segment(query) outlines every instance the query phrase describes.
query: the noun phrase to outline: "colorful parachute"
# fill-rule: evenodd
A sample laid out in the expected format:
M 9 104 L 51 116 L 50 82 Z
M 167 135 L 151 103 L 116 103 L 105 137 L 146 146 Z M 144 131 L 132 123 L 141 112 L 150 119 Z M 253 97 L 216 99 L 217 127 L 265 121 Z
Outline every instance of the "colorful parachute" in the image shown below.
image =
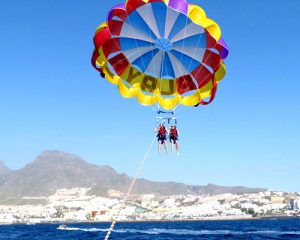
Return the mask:
M 221 37 L 221 32 L 219 26 L 206 16 L 205 12 L 198 6 L 190 4 L 185 0 L 128 0 L 125 4 L 115 6 L 109 13 L 106 21 L 98 27 L 94 36 L 95 49 L 92 58 L 92 64 L 109 82 L 118 85 L 119 92 L 124 97 L 129 98 L 136 97 L 140 104 L 149 106 L 156 103 L 166 110 L 172 109 L 178 104 L 189 106 L 206 105 L 214 99 L 218 82 L 224 77 L 226 70 L 223 60 L 228 56 L 228 47 Z M 204 98 L 209 98 L 206 102 Z

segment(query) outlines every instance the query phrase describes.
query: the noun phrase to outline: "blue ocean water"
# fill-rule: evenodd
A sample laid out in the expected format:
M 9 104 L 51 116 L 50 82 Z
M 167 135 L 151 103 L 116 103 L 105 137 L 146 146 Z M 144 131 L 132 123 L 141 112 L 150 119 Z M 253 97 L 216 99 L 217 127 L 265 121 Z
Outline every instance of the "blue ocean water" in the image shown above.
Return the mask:
M 148 240 L 152 239 L 159 240 L 216 239 L 252 239 L 256 240 L 267 239 L 300 239 L 300 219 L 292 219 L 255 220 L 208 221 L 182 222 L 151 222 L 129 223 L 117 223 L 109 239 L 114 240 L 118 239 L 127 240 Z M 57 230 L 59 224 L 15 225 L 0 225 L 0 240 L 16 239 L 45 240 L 64 240 L 69 239 L 74 240 L 97 239 L 104 239 L 107 230 L 110 224 L 98 223 L 78 223 L 74 224 L 68 224 L 66 230 Z

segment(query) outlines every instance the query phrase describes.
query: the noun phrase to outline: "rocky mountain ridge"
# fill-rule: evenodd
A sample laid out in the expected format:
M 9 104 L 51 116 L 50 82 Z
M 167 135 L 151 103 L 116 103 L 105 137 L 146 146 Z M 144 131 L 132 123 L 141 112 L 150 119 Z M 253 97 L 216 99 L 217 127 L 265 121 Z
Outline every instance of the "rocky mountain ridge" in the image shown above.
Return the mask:
M 4 164 L 0 165 L 0 203 L 14 202 L 15 200 L 19 200 L 25 197 L 39 197 L 52 195 L 60 188 L 74 188 L 78 187 L 87 188 L 91 188 L 89 194 L 100 196 L 107 196 L 109 190 L 114 190 L 122 192 L 126 192 L 133 178 L 125 174 L 121 174 L 117 172 L 109 166 L 100 166 L 88 163 L 81 158 L 75 155 L 58 151 L 45 151 L 38 156 L 35 160 L 19 170 L 12 171 L 7 168 Z M 263 191 L 266 189 L 239 187 L 226 187 L 209 184 L 206 186 L 194 186 L 181 183 L 171 182 L 157 182 L 144 179 L 138 179 L 132 192 L 134 194 L 146 194 L 153 193 L 159 195 L 197 194 L 212 194 L 232 193 L 239 194 Z

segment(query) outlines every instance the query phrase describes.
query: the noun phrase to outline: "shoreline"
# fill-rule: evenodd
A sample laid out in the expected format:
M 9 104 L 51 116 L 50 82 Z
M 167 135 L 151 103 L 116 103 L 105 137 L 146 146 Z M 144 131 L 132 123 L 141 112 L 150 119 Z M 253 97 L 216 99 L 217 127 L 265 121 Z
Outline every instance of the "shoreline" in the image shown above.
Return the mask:
M 165 219 L 159 220 L 131 220 L 125 221 L 127 220 L 116 221 L 116 223 L 138 223 L 165 222 L 191 222 L 212 221 L 235 221 L 262 220 L 281 220 L 296 219 L 300 219 L 300 216 L 267 216 L 265 217 L 222 217 L 218 218 L 212 217 L 212 218 L 190 219 L 183 219 L 163 220 Z M 56 221 L 47 222 L 33 223 L 29 222 L 25 223 L 0 223 L 0 226 L 9 225 L 30 225 L 57 224 L 85 224 L 89 223 L 102 224 L 106 223 L 109 224 L 113 221 Z

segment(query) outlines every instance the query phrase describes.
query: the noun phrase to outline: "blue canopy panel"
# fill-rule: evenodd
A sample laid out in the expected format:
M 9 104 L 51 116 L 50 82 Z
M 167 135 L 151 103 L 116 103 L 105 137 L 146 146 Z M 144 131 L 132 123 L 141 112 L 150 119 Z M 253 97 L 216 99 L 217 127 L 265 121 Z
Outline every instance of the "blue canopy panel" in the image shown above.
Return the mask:
M 128 16 L 123 25 L 120 36 L 120 42 L 121 50 L 132 65 L 144 73 L 157 78 L 167 79 L 176 78 L 188 74 L 201 64 L 206 48 L 206 36 L 204 28 L 192 22 L 186 15 L 175 10 L 167 6 L 161 2 L 152 2 L 144 5 L 138 8 Z

